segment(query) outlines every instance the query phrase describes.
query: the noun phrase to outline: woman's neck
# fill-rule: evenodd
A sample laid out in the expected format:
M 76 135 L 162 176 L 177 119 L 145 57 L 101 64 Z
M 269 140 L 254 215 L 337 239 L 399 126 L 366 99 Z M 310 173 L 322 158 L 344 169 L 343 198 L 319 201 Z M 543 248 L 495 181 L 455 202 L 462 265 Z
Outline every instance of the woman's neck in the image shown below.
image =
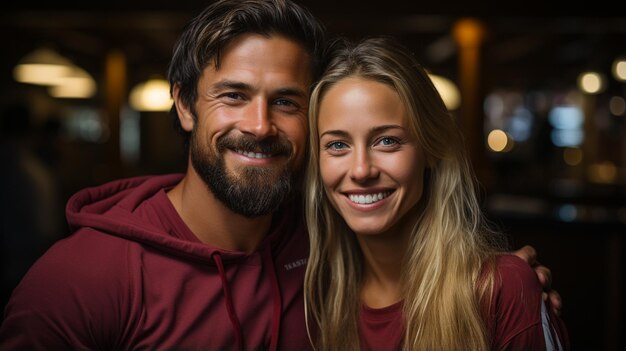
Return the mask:
M 392 233 L 390 234 L 366 235 L 357 235 L 357 239 L 363 253 L 364 261 L 364 276 L 360 294 L 362 302 L 369 307 L 374 308 L 381 308 L 389 306 L 402 300 L 402 275 L 404 259 L 407 246 L 407 241 L 408 235 L 404 235 L 399 233 Z

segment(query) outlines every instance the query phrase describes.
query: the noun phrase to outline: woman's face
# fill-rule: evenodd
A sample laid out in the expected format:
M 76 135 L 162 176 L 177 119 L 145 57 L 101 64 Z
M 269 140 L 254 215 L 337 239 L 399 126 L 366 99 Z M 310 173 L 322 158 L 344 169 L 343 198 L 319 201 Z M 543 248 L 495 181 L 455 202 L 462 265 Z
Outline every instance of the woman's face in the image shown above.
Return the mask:
M 409 131 L 409 116 L 398 94 L 387 85 L 363 78 L 349 77 L 338 82 L 326 92 L 320 104 L 318 119 L 321 177 L 328 197 L 335 208 L 354 232 L 361 235 L 372 235 L 384 233 L 394 229 L 408 211 L 415 206 L 422 196 L 425 165 L 424 154 L 416 139 Z

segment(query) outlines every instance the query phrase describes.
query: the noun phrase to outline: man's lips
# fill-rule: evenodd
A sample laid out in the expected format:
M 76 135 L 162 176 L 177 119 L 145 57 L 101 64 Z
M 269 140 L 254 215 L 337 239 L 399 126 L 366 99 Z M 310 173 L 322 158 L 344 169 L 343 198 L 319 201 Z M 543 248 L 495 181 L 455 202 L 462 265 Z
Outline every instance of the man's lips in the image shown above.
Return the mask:
M 250 151 L 246 151 L 238 149 L 237 149 L 233 151 L 241 155 L 248 157 L 248 158 L 265 159 L 273 157 L 274 155 L 267 153 L 263 153 Z

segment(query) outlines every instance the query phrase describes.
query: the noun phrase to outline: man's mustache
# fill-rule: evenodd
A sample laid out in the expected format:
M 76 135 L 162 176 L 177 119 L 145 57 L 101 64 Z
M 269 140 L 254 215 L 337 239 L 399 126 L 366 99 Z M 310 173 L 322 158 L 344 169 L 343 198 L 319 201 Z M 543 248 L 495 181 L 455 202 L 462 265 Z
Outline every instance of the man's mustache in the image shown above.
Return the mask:
M 217 142 L 217 149 L 221 152 L 227 149 L 248 151 L 251 152 L 257 152 L 266 154 L 290 156 L 293 151 L 292 146 L 286 139 L 279 137 L 268 138 L 260 141 L 255 139 L 255 137 L 248 135 L 236 136 L 226 135 L 226 136 L 220 137 Z

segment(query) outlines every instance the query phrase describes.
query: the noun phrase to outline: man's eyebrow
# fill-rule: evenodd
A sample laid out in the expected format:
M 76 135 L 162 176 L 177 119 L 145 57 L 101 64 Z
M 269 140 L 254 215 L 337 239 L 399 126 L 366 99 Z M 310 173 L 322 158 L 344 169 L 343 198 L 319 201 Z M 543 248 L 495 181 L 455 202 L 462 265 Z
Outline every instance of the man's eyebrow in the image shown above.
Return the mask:
M 252 91 L 256 88 L 252 85 L 244 82 L 239 81 L 225 80 L 221 80 L 211 85 L 209 90 L 212 91 L 234 90 L 247 91 Z M 303 98 L 308 100 L 308 93 L 302 89 L 295 87 L 284 87 L 278 89 L 275 94 L 282 96 L 295 96 Z
M 223 80 L 215 83 L 210 86 L 210 90 L 213 91 L 220 91 L 232 89 L 235 90 L 244 90 L 248 91 L 253 90 L 253 86 L 249 84 L 243 82 L 237 81 Z
M 293 96 L 300 97 L 306 99 L 308 99 L 308 93 L 303 90 L 298 88 L 286 87 L 287 88 L 282 88 L 277 90 L 277 95 L 284 96 Z

